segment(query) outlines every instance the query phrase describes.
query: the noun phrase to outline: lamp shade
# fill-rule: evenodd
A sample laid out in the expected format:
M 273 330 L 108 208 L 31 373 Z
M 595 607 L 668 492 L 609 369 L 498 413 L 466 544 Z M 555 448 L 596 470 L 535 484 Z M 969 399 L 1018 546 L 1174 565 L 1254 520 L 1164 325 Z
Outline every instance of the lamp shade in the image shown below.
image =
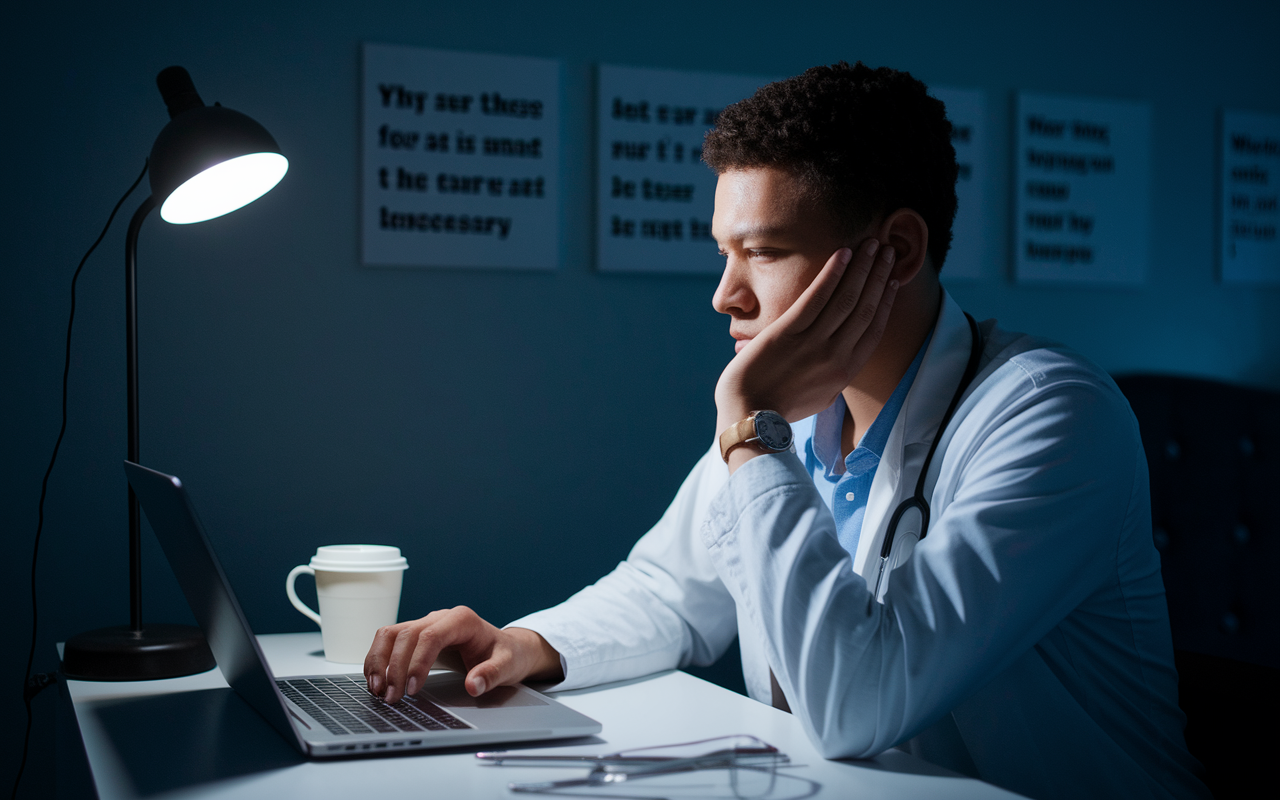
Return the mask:
M 271 134 L 251 117 L 219 105 L 207 106 L 201 101 L 184 68 L 173 67 L 163 71 L 157 81 L 171 114 L 171 120 L 157 137 L 150 154 L 150 185 L 163 220 L 177 224 L 195 223 L 224 215 L 260 197 L 276 185 L 288 169 L 288 163 Z

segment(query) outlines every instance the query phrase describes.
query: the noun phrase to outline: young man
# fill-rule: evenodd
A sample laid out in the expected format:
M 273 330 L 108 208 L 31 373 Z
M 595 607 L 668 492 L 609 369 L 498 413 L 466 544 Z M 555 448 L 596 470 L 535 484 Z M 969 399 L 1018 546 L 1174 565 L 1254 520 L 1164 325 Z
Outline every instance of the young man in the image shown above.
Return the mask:
M 716 659 L 738 634 L 749 694 L 794 712 L 827 758 L 871 756 L 898 744 L 935 763 L 1034 797 L 1207 797 L 1184 744 L 1159 560 L 1152 543 L 1145 458 L 1128 404 L 1104 372 L 1063 347 L 970 320 L 938 284 L 955 210 L 956 162 L 943 105 L 906 73 L 841 63 L 768 86 L 725 111 L 705 143 L 704 158 L 719 175 L 712 230 L 727 263 L 712 305 L 728 317 L 738 351 L 716 385 L 717 441 L 690 474 L 665 515 L 616 570 L 562 604 L 497 629 L 462 607 L 380 630 L 365 664 L 370 689 L 392 701 L 416 689 L 439 654 L 462 661 L 471 693 L 526 679 L 550 679 L 569 689 Z

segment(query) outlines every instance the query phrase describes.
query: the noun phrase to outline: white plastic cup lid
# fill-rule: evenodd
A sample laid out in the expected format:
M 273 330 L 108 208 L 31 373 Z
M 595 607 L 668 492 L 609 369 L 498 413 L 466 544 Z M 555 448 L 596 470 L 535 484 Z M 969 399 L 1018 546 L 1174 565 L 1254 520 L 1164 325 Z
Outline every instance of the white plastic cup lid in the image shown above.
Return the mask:
M 358 544 L 354 545 L 332 545 L 319 547 L 310 562 L 312 569 L 333 572 L 377 572 L 408 569 L 407 560 L 401 556 L 399 548 L 392 546 Z

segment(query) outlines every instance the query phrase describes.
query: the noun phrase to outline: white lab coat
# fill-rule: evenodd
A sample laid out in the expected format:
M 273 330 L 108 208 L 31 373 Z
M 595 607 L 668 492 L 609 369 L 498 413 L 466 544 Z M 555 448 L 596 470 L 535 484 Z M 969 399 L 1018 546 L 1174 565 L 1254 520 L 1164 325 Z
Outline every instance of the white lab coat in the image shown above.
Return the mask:
M 898 745 L 938 764 L 1033 797 L 1208 797 L 1184 744 L 1163 586 L 1151 534 L 1147 469 L 1135 422 L 1124 398 L 1106 374 L 1066 348 L 982 323 L 986 343 L 980 372 L 939 444 L 925 489 L 932 511 L 927 537 L 915 547 L 919 518 L 913 514 L 899 526 L 882 603 L 869 602 L 881 545 L 893 509 L 912 493 L 927 450 L 969 358 L 971 334 L 959 306 L 948 295 L 924 360 L 893 428 L 871 488 L 858 550 L 852 558 L 838 543 L 832 514 L 796 455 L 786 453 L 753 458 L 730 478 L 715 446 L 697 463 L 665 514 L 615 570 L 562 604 L 510 623 L 537 631 L 562 654 L 566 689 L 628 678 L 682 665 L 712 663 L 738 634 L 748 693 L 770 703 L 770 668 L 808 734 L 826 757 L 867 757 Z M 801 446 L 813 427 L 811 421 L 796 426 Z

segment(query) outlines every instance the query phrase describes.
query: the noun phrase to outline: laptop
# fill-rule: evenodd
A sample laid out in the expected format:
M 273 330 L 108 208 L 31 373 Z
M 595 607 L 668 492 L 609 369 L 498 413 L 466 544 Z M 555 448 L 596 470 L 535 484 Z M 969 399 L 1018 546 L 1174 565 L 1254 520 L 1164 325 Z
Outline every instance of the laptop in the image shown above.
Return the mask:
M 463 673 L 432 673 L 416 694 L 389 705 L 367 691 L 363 674 L 275 678 L 207 537 L 180 479 L 125 461 L 125 471 L 226 680 L 233 690 L 303 754 L 316 759 L 398 751 L 581 737 L 601 732 L 601 724 L 523 685 L 500 687 L 474 699 L 465 691 Z

